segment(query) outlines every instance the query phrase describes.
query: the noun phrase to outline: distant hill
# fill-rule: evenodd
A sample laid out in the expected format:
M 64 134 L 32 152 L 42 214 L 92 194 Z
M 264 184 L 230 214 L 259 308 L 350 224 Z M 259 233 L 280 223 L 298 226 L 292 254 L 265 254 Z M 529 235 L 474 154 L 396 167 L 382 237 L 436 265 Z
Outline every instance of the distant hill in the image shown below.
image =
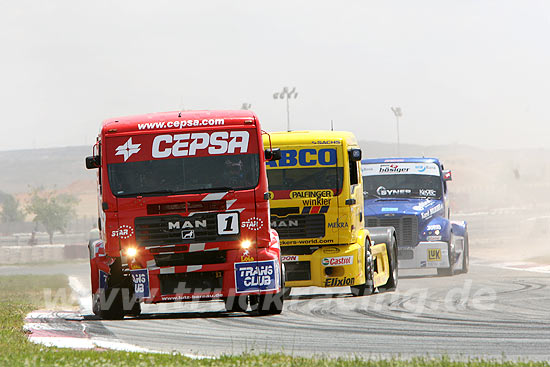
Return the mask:
M 28 150 L 0 151 L 0 191 L 8 193 L 16 193 L 27 192 L 30 186 L 43 186 L 46 188 L 63 188 L 76 181 L 86 181 L 93 180 L 96 173 L 85 169 L 85 157 L 91 154 L 91 146 L 77 146 L 70 147 Z
M 550 156 L 550 150 L 516 150 L 512 147 L 508 150 L 489 150 L 462 145 L 443 145 L 425 146 L 409 144 L 401 144 L 401 156 L 423 156 L 441 158 L 447 169 L 452 169 L 454 180 L 450 187 L 455 210 L 460 211 L 480 210 L 485 208 L 550 204 Z M 77 196 L 80 200 L 78 211 L 80 215 L 95 216 L 97 212 L 95 178 L 95 172 L 86 170 L 84 164 L 85 157 L 91 154 L 91 146 L 76 146 L 71 147 L 44 149 L 8 151 L 0 152 L 0 192 L 15 194 L 24 202 L 30 186 L 43 186 L 49 189 L 54 188 Z M 397 154 L 395 144 L 361 140 L 360 144 L 363 150 L 363 156 L 368 158 L 381 157 L 393 157 Z

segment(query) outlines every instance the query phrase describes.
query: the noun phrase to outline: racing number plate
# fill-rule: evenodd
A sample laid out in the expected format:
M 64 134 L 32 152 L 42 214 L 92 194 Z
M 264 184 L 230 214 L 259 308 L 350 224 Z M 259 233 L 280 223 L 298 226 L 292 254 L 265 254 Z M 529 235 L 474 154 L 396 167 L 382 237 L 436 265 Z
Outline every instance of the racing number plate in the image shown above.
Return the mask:
M 441 261 L 442 259 L 441 249 L 428 249 L 428 261 Z
M 239 233 L 239 216 L 238 212 L 231 212 L 229 213 L 221 213 L 217 215 L 217 219 L 218 235 L 231 235 Z

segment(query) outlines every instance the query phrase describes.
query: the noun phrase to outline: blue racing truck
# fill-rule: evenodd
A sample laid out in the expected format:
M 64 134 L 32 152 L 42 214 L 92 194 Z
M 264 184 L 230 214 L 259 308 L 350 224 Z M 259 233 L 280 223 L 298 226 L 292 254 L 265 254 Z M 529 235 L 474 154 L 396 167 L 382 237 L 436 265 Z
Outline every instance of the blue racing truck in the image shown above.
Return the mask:
M 398 266 L 403 269 L 436 268 L 438 274 L 443 276 L 469 272 L 469 247 L 466 221 L 450 221 L 450 210 L 446 183 L 452 179 L 451 171 L 445 170 L 443 164 L 436 158 L 381 158 L 362 160 L 362 170 L 365 206 L 365 227 L 393 226 L 396 230 L 398 242 Z

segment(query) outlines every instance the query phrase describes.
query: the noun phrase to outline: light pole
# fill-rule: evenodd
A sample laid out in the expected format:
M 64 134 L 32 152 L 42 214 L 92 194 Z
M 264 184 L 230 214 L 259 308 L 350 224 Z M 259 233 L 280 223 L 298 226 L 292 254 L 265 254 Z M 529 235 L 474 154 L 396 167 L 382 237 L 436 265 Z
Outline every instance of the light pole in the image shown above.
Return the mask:
M 400 107 L 391 107 L 391 109 L 394 114 L 396 118 L 397 134 L 397 156 L 400 157 L 400 145 L 399 126 L 399 118 L 402 117 L 402 111 Z
M 293 87 L 291 91 L 289 87 L 284 87 L 282 91 L 283 92 L 276 92 L 273 94 L 273 98 L 276 99 L 286 99 L 287 113 L 287 131 L 290 131 L 290 122 L 289 103 L 289 99 L 293 97 L 296 99 L 298 94 L 296 91 L 296 87 Z

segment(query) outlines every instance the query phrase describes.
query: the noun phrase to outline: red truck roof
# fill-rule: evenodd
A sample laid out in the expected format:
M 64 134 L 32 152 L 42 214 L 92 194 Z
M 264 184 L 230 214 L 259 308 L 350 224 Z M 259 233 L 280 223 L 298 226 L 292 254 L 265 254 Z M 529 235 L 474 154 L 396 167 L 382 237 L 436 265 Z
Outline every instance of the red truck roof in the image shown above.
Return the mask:
M 246 110 L 203 110 L 201 111 L 180 111 L 162 112 L 112 118 L 105 120 L 102 127 L 103 133 L 116 133 L 138 131 L 144 131 L 174 129 L 200 127 L 233 125 L 256 124 L 257 118 L 254 112 Z

